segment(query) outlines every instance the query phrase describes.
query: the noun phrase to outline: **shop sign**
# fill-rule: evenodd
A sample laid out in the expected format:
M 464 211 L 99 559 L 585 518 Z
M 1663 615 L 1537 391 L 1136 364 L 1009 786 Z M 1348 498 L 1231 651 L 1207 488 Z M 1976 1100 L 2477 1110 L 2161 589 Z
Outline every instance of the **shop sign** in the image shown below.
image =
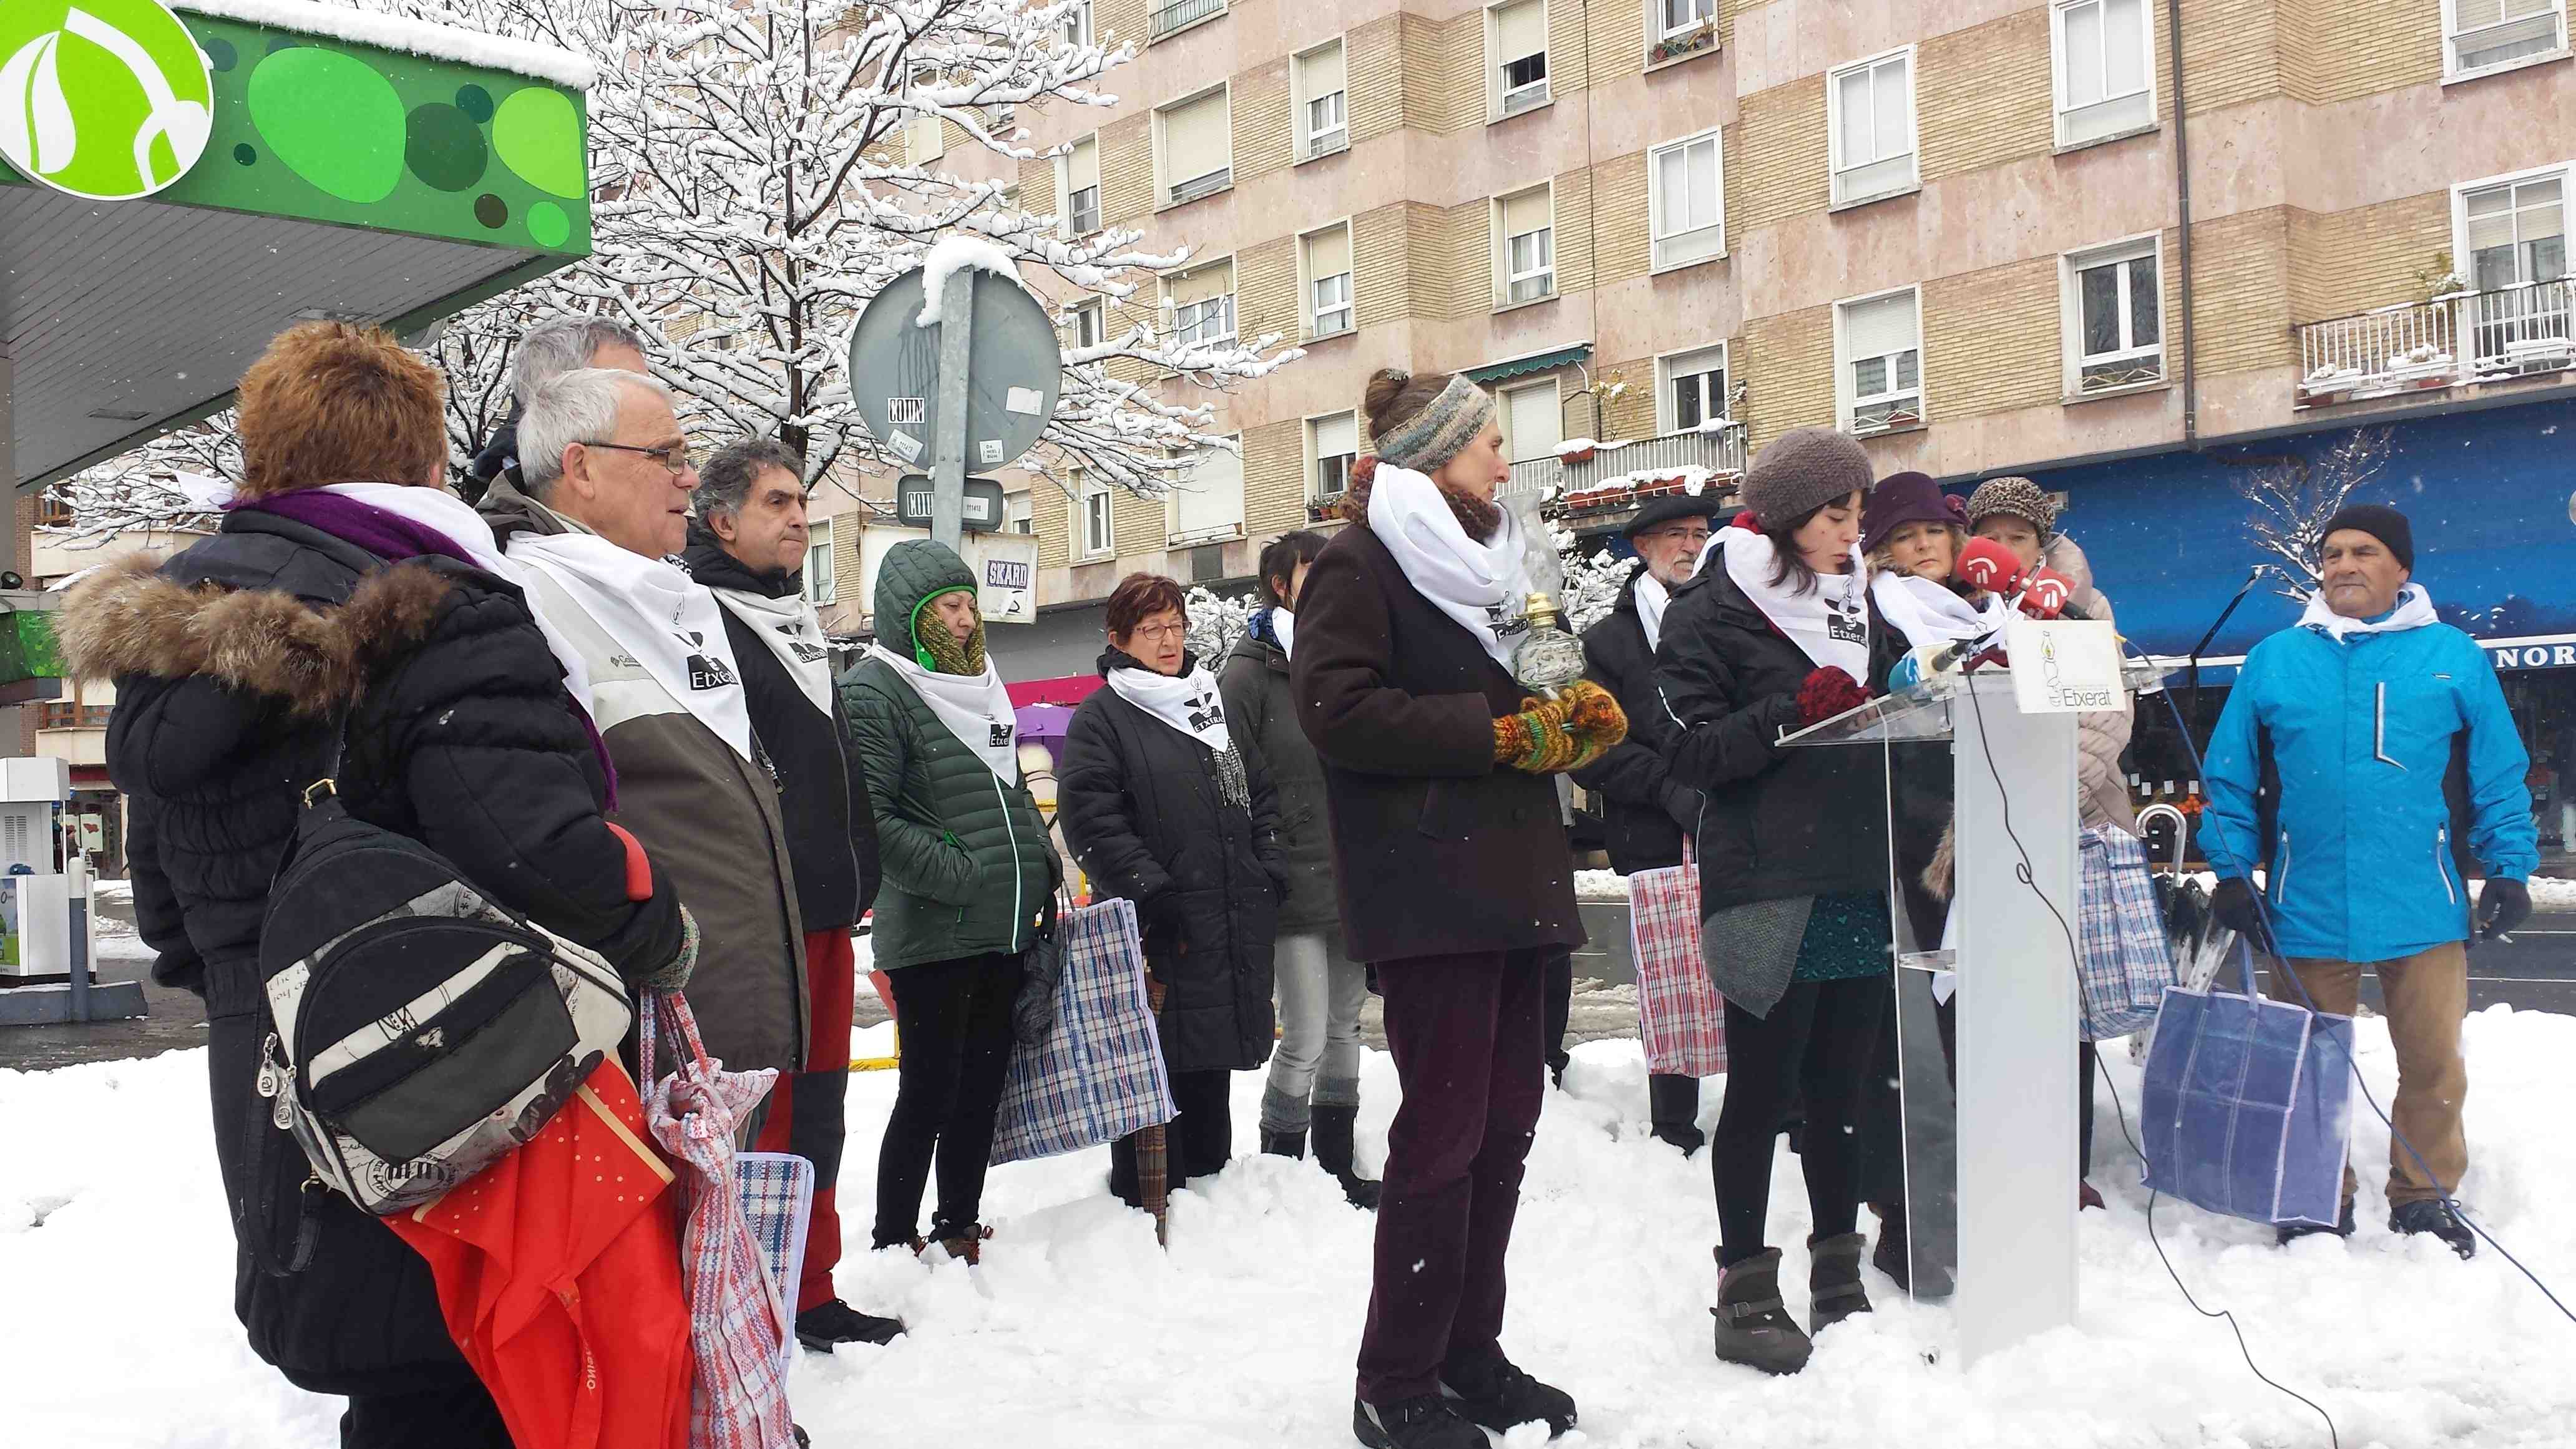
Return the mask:
M 2576 642 L 2558 642 L 2488 646 L 2495 668 L 2501 671 L 2576 668 Z
M 212 128 L 210 61 L 176 15 L 155 0 L 12 0 L 0 9 L 0 155 L 17 171 L 53 189 L 86 199 L 112 201 L 150 196 L 183 178 L 203 155 Z

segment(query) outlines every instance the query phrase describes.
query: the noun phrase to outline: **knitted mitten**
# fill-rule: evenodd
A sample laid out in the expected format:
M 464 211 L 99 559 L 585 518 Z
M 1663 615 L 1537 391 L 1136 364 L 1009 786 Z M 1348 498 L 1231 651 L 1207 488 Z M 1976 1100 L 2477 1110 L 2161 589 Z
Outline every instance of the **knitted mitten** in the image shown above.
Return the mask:
M 1569 706 L 1566 728 L 1576 741 L 1575 757 L 1563 768 L 1582 769 L 1625 740 L 1629 724 L 1614 695 L 1587 679 L 1565 686 L 1559 700 Z
M 1495 763 L 1533 773 L 1553 773 L 1567 768 L 1577 753 L 1577 744 L 1565 727 L 1569 708 L 1566 701 L 1525 698 L 1521 712 L 1494 720 Z
M 641 990 L 675 991 L 683 989 L 693 972 L 700 948 L 700 932 L 693 916 L 684 904 L 681 911 L 682 940 L 678 950 L 670 961 L 648 973 L 635 979 L 633 985 Z

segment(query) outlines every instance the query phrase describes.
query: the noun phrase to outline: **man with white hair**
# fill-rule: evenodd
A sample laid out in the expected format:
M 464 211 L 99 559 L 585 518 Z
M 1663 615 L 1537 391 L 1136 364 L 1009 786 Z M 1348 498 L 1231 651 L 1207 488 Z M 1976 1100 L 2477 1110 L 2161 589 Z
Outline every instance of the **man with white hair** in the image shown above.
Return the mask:
M 494 433 L 474 459 L 469 472 L 470 503 L 477 502 L 495 477 L 506 475 L 519 482 L 518 431 L 528 403 L 541 385 L 565 373 L 586 368 L 601 368 L 650 375 L 643 337 L 624 325 L 604 317 L 574 315 L 554 318 L 527 330 L 521 337 L 512 370 L 513 406 L 509 417 Z
M 754 731 L 736 657 L 714 595 L 668 560 L 683 547 L 690 496 L 698 480 L 667 389 L 650 377 L 608 369 L 581 369 L 539 386 L 520 423 L 522 485 L 500 476 L 480 505 L 509 559 L 527 569 L 526 586 L 579 698 L 587 699 L 615 770 L 610 812 L 664 868 L 701 928 L 701 965 L 688 994 L 709 1052 L 734 1069 L 800 1069 L 809 1025 L 802 930 L 774 773 Z

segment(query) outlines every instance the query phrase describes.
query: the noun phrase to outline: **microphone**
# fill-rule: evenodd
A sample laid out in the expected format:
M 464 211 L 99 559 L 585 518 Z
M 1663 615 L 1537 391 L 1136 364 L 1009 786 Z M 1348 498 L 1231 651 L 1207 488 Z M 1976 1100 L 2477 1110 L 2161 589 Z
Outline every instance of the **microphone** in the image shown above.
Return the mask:
M 1981 590 L 1993 593 L 2010 593 L 2021 571 L 2020 560 L 2008 549 L 1992 539 L 1973 538 L 1963 547 L 1953 570 L 1954 576 Z
M 1999 648 L 1999 634 L 1991 633 L 1942 645 L 1924 645 L 1912 649 L 1891 668 L 1887 684 L 1891 692 L 1900 691 L 1939 676 L 1957 671 L 1980 655 Z
M 2025 615 L 2035 619 L 2056 619 L 2062 614 L 2070 598 L 2073 585 L 2070 579 L 2044 567 L 2031 570 L 2017 604 Z

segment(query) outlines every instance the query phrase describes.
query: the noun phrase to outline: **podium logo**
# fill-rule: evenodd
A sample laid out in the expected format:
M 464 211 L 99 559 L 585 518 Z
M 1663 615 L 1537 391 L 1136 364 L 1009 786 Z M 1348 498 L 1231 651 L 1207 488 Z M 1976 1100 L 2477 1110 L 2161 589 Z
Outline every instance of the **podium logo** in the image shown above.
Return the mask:
M 120 200 L 149 196 L 182 178 L 201 158 L 211 130 L 211 86 L 207 59 L 177 17 L 155 0 L 12 0 L 0 10 L 0 157 L 18 172 L 57 190 L 87 199 Z

